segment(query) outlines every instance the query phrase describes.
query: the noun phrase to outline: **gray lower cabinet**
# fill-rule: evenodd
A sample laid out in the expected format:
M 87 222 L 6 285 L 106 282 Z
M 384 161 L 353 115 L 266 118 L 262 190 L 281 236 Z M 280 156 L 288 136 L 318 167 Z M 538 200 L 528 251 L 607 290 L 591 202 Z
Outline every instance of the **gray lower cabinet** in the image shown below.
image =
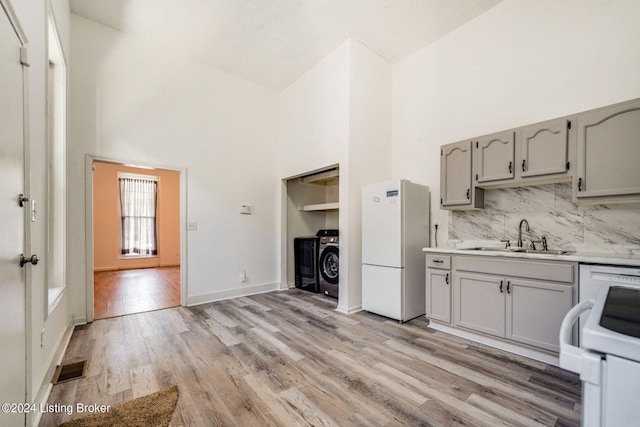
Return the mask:
M 566 314 L 573 306 L 572 285 L 533 281 L 516 278 L 506 280 L 506 324 L 505 337 L 512 340 L 555 352 L 559 352 L 559 334 L 560 326 Z
M 594 202 L 610 200 L 622 200 L 637 199 L 640 193 L 640 100 L 632 101 L 580 114 L 577 120 L 577 169 L 573 183 L 575 202 Z
M 561 322 L 574 303 L 575 265 L 571 263 L 544 261 L 502 259 L 494 257 L 469 257 L 462 256 L 454 258 L 453 285 L 453 314 L 454 326 L 491 335 L 554 352 L 559 352 L 559 333 Z
M 455 289 L 455 325 L 461 327 L 501 337 L 505 337 L 505 308 L 504 279 L 498 276 L 470 273 L 456 273 L 454 285 Z
M 451 264 L 450 261 L 451 257 L 447 255 L 427 255 L 426 260 L 426 293 L 426 317 L 432 320 L 438 321 L 445 324 L 451 324 L 451 291 L 452 287 L 451 284 L 452 278 L 450 268 Z

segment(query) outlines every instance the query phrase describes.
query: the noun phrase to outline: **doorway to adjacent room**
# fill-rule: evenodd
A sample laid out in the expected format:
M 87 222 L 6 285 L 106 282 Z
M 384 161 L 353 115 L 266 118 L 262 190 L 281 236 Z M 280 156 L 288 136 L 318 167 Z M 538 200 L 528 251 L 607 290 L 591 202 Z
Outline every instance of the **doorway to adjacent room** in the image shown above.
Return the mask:
M 93 320 L 180 306 L 182 295 L 181 251 L 181 171 L 137 166 L 108 161 L 92 160 L 92 183 L 93 199 L 92 208 L 93 228 L 92 297 L 86 302 L 93 306 Z

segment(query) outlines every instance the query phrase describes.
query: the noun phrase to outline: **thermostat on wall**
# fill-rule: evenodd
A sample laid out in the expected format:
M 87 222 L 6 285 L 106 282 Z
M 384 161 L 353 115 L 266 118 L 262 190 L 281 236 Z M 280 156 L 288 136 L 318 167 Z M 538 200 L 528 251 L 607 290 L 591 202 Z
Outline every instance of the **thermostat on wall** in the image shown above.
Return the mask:
M 253 206 L 244 204 L 240 206 L 240 213 L 243 214 L 251 214 L 252 212 L 252 207 Z

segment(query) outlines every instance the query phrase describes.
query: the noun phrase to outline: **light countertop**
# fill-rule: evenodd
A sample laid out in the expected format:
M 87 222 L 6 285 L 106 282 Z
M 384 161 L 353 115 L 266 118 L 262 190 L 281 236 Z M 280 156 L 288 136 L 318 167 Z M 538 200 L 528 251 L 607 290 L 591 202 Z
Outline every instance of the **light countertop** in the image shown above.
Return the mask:
M 583 263 L 640 267 L 640 254 L 633 250 L 622 252 L 613 252 L 593 250 L 586 251 L 582 250 L 560 255 L 552 254 L 545 254 L 503 251 L 498 250 L 494 251 L 488 250 L 472 250 L 469 248 L 480 247 L 484 245 L 474 245 L 468 244 L 463 246 L 434 248 L 429 247 L 423 248 L 424 253 L 443 254 L 452 254 L 482 256 L 493 257 L 503 257 L 527 259 L 539 259 L 565 261 Z

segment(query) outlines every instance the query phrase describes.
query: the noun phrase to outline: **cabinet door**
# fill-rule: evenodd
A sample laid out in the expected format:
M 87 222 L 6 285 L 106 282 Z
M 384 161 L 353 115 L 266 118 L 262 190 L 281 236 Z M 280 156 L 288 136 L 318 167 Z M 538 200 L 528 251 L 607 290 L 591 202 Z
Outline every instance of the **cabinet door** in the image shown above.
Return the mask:
M 471 205 L 472 190 L 471 188 L 472 180 L 472 149 L 471 141 L 465 141 L 457 143 L 449 144 L 441 147 L 441 206 Z
M 594 111 L 579 115 L 577 121 L 577 172 L 574 178 L 574 186 L 576 198 L 581 199 L 592 197 L 640 195 L 640 101 L 636 101 Z
M 521 158 L 518 166 L 521 170 L 521 177 L 528 177 L 565 173 L 567 169 L 568 137 L 568 119 L 559 119 L 524 127 L 520 131 L 520 140 Z
M 496 276 L 456 272 L 454 284 L 456 293 L 454 310 L 455 326 L 466 328 L 501 337 L 505 335 L 505 282 L 503 278 Z
M 573 295 L 573 286 L 552 283 L 538 282 L 512 278 L 508 278 L 506 288 L 507 295 L 506 320 L 506 338 L 526 344 L 555 352 L 559 352 L 559 332 L 563 318 L 572 307 Z
M 514 178 L 514 172 L 515 168 L 514 163 L 514 131 L 507 131 L 479 138 L 476 144 L 476 162 L 477 182 L 480 183 Z
M 445 270 L 427 269 L 426 282 L 426 309 L 428 318 L 449 324 L 451 323 L 451 274 L 449 270 Z

